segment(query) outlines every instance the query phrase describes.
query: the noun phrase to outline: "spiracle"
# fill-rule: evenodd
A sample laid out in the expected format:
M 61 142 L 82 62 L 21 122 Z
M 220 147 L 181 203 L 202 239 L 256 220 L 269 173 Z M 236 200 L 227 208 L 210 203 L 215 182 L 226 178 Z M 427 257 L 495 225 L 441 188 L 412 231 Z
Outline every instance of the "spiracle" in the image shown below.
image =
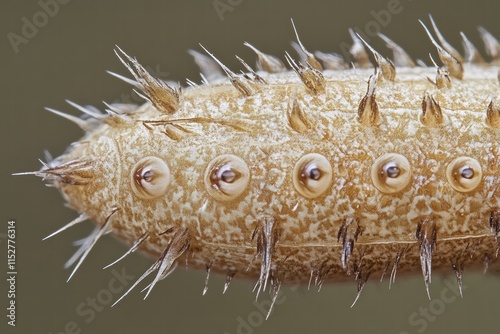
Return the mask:
M 300 158 L 295 165 L 292 178 L 295 189 L 303 196 L 310 199 L 319 197 L 325 193 L 331 185 L 333 175 L 332 174 L 332 167 L 326 158 L 322 155 L 315 153 L 310 153 Z
M 376 159 L 373 163 L 371 170 L 371 178 L 374 185 L 381 192 L 388 194 L 398 193 L 408 186 L 411 180 L 411 176 L 412 176 L 410 163 L 404 156 L 396 153 L 388 153 Z
M 132 190 L 135 195 L 142 199 L 153 199 L 162 195 L 167 191 L 170 180 L 170 170 L 167 164 L 162 159 L 152 156 L 146 157 L 139 160 L 133 167 L 130 174 Z
M 477 160 L 469 157 L 458 157 L 449 163 L 446 170 L 446 176 L 449 183 L 452 188 L 459 192 L 465 193 L 470 192 L 474 190 L 480 185 L 482 178 L 482 171 L 481 166 Z
M 205 187 L 209 195 L 215 199 L 222 202 L 234 200 L 244 192 L 248 185 L 250 178 L 250 172 L 248 167 L 244 160 L 235 155 L 229 154 L 225 154 L 215 158 L 209 163 L 204 176 Z

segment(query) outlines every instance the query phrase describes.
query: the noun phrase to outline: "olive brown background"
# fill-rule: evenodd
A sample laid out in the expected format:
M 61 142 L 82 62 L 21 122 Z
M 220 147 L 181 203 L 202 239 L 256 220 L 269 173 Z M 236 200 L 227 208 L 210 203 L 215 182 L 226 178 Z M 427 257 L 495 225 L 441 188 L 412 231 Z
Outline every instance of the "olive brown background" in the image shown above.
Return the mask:
M 409 278 L 399 277 L 389 291 L 387 278 L 381 283 L 373 276 L 354 308 L 349 307 L 357 294 L 355 282 L 326 286 L 318 293 L 315 289 L 282 287 L 283 294 L 270 319 L 263 322 L 262 308 L 254 302 L 253 282 L 235 280 L 223 296 L 224 277 L 212 275 L 207 294 L 202 296 L 206 273 L 182 268 L 156 286 L 149 298 L 143 302 L 139 287 L 112 309 L 110 304 L 151 265 L 152 260 L 136 253 L 110 269 L 100 269 L 122 254 L 126 248 L 108 235 L 98 243 L 73 279 L 66 283 L 69 272 L 62 267 L 75 249 L 72 242 L 88 234 L 93 226 L 87 222 L 42 243 L 42 238 L 75 217 L 76 213 L 66 208 L 60 195 L 33 176 L 10 176 L 15 172 L 39 170 L 45 148 L 56 156 L 83 134 L 77 126 L 42 109 L 46 106 L 78 115 L 64 100 L 69 99 L 78 103 L 94 105 L 103 110 L 103 102 L 141 102 L 129 86 L 107 74 L 105 69 L 128 75 L 112 51 L 118 45 L 163 79 L 186 83 L 186 77 L 199 83 L 199 71 L 186 51 L 191 48 L 200 51 L 200 42 L 232 69 L 240 70 L 235 53 L 253 64 L 256 55 L 242 44 L 247 41 L 264 51 L 283 58 L 285 50 L 295 54 L 289 43 L 295 39 L 290 20 L 294 19 L 302 41 L 309 50 L 340 52 L 342 43 L 351 43 L 347 28 L 356 26 L 362 31 L 378 28 L 401 45 L 413 56 L 429 63 L 428 52 L 436 53 L 417 20 L 429 21 L 427 15 L 431 12 L 449 42 L 462 51 L 459 32 L 464 31 L 475 44 L 483 49 L 476 27 L 482 25 L 500 37 L 499 2 L 481 0 L 475 1 L 386 0 L 366 1 L 279 1 L 247 0 L 173 1 L 95 1 L 61 0 L 57 10 L 52 5 L 50 15 L 40 14 L 46 4 L 53 4 L 56 0 L 28 1 L 5 0 L 0 3 L 1 38 L 0 47 L 2 94 L 1 144 L 0 309 L 0 333 L 276 333 L 498 333 L 500 302 L 500 277 L 464 270 L 464 299 L 456 298 L 457 288 L 451 267 L 448 276 L 434 275 L 430 290 L 433 300 L 428 301 L 421 275 Z M 6 255 L 6 227 L 8 219 L 15 219 L 17 226 L 17 327 L 7 326 Z M 26 33 L 28 37 L 21 45 L 13 45 L 9 37 Z M 372 38 L 371 43 L 385 55 L 389 54 L 380 39 Z M 27 31 L 23 26 L 35 20 L 39 26 L 36 31 Z M 396 6 L 398 12 L 383 16 L 389 6 Z M 267 310 L 268 295 L 264 294 L 259 299 Z M 117 273 L 127 274 L 121 281 L 114 278 Z

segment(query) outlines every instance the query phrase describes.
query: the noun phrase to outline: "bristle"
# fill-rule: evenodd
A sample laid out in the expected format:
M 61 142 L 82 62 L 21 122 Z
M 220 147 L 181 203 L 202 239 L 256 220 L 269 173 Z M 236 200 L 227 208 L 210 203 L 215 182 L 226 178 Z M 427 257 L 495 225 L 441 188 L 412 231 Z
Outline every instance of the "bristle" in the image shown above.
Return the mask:
M 497 100 L 493 97 L 487 108 L 485 123 L 494 128 L 500 129 L 500 107 Z
M 158 271 L 155 277 L 151 283 L 146 294 L 144 298 L 147 298 L 149 294 L 152 290 L 157 282 L 165 278 L 171 272 L 170 270 L 174 264 L 175 261 L 189 248 L 190 240 L 189 234 L 187 229 L 180 229 L 173 236 L 171 241 L 165 249 L 162 255 L 158 260 L 159 262 Z
M 147 291 L 145 298 L 147 297 L 156 283 L 160 280 L 165 278 L 176 269 L 177 264 L 176 260 L 183 254 L 186 252 L 189 247 L 189 235 L 186 229 L 179 229 L 174 235 L 160 256 L 141 276 L 119 299 L 112 304 L 112 308 L 114 306 L 133 290 L 138 284 L 153 272 L 158 269 L 158 272 L 154 280 L 146 287 Z
M 70 222 L 54 232 L 42 239 L 42 240 L 46 240 L 52 237 L 69 228 L 77 224 L 85 221 L 89 219 L 88 215 L 82 214 Z
M 439 30 L 432 16 L 429 13 L 429 19 L 430 17 L 431 24 L 435 32 L 437 37 L 441 44 L 444 50 L 445 50 L 453 57 L 459 62 L 463 64 L 464 60 L 460 53 L 448 43 Z
M 202 45 L 200 45 L 209 56 L 211 56 L 214 61 L 216 61 L 226 74 L 230 80 L 233 86 L 245 96 L 250 96 L 256 93 L 258 89 L 255 83 L 249 80 L 244 77 L 237 75 L 233 72 L 219 60 Z
M 103 225 L 95 228 L 93 232 L 86 238 L 84 242 L 76 253 L 66 262 L 65 267 L 66 269 L 72 265 L 78 260 L 67 281 L 71 280 L 71 279 L 83 262 L 93 247 L 100 238 L 100 237 L 110 231 L 111 227 L 108 225 L 111 217 L 120 209 L 114 208 L 108 216 L 105 221 Z
M 380 125 L 380 115 L 378 107 L 375 96 L 375 91 L 378 79 L 378 72 L 374 73 L 376 74 L 371 75 L 368 81 L 368 85 L 367 92 L 359 103 L 357 120 L 361 124 L 368 127 Z
M 332 268 L 329 266 L 324 262 L 316 269 L 315 286 L 318 286 L 318 292 L 320 292 L 323 284 L 327 278 Z
M 487 55 L 491 58 L 491 61 L 496 62 L 500 61 L 500 43 L 489 31 L 484 28 L 480 26 L 478 28 L 480 35 L 485 45 Z
M 311 66 L 313 68 L 319 71 L 322 71 L 323 69 L 322 65 L 319 62 L 314 56 L 313 54 L 306 50 L 302 43 L 301 42 L 296 28 L 293 19 L 291 19 L 291 22 L 296 36 L 297 42 L 300 48 L 307 58 L 307 64 Z
M 302 81 L 306 87 L 311 93 L 315 95 L 319 93 L 324 92 L 325 88 L 325 80 L 321 72 L 307 64 L 305 68 L 301 63 L 296 63 L 286 51 L 285 57 L 292 68 L 299 76 Z
M 208 285 L 210 274 L 211 269 L 213 264 L 213 259 L 206 267 L 206 275 L 204 288 L 202 292 L 202 295 L 205 295 L 208 290 Z
M 354 63 L 357 68 L 369 68 L 373 67 L 368 54 L 362 42 L 354 31 L 353 29 L 349 28 L 349 33 L 353 41 L 353 44 L 349 50 L 355 61 Z
M 108 70 L 107 73 L 123 81 L 128 84 L 129 84 L 138 89 L 141 89 L 142 87 L 140 83 L 136 81 L 128 78 L 119 74 Z
M 327 70 L 340 70 L 347 69 L 349 66 L 345 61 L 343 57 L 335 53 L 324 53 L 320 51 L 315 51 L 314 53 L 315 57 L 319 59 L 322 63 L 324 68 Z
M 171 87 L 161 80 L 154 77 L 134 58 L 129 56 L 117 46 L 115 47 L 119 50 L 114 52 L 120 60 L 135 78 L 139 84 L 141 89 L 146 96 L 140 95 L 152 104 L 160 111 L 169 114 L 174 113 L 179 107 L 179 98 L 180 90 Z M 118 51 L 123 55 L 129 63 L 122 59 Z
M 121 256 L 117 259 L 111 263 L 102 268 L 105 269 L 106 269 L 112 266 L 123 259 L 128 255 L 136 251 L 139 247 L 149 236 L 149 235 L 146 231 L 139 239 L 135 241 L 131 247 Z
M 243 59 L 236 55 L 235 57 L 236 57 L 245 68 L 245 69 L 254 77 L 250 79 L 257 83 L 266 84 L 268 83 L 250 67 Z
M 197 64 L 200 69 L 202 77 L 208 81 L 206 82 L 211 82 L 224 77 L 224 74 L 218 64 L 212 58 L 201 53 L 197 51 L 189 49 L 188 52 L 194 59 L 195 63 Z
M 429 127 L 437 127 L 444 123 L 443 115 L 441 109 L 439 105 L 431 95 L 425 92 L 422 102 L 422 112 L 420 115 L 420 120 L 423 125 Z
M 440 60 L 441 60 L 451 76 L 460 80 L 462 80 L 464 71 L 462 63 L 458 59 L 453 56 L 446 50 L 437 43 L 423 22 L 420 19 L 419 21 L 425 30 L 429 38 L 433 44 L 437 49 Z
M 40 177 L 45 181 L 48 181 L 50 184 L 60 182 L 67 184 L 74 185 L 83 185 L 88 183 L 94 176 L 93 167 L 93 163 L 88 161 L 74 160 L 58 165 L 45 163 L 40 160 L 43 166 L 43 168 L 39 171 L 15 173 L 12 175 L 34 175 Z
M 391 61 L 386 58 L 385 58 L 372 47 L 362 38 L 358 34 L 358 37 L 372 53 L 382 73 L 383 78 L 389 81 L 394 81 L 395 79 L 396 73 L 396 69 L 394 65 Z
M 354 306 L 359 299 L 360 296 L 366 283 L 367 282 L 370 275 L 370 272 L 365 273 L 362 271 L 357 271 L 356 273 L 357 289 L 357 294 L 351 306 L 351 308 L 354 307 Z
M 450 80 L 448 71 L 443 67 L 439 67 L 435 62 L 430 53 L 429 55 L 431 60 L 437 70 L 436 78 L 434 82 L 428 77 L 427 77 L 430 82 L 440 89 L 447 89 L 451 88 L 451 80 Z
M 267 320 L 272 312 L 273 309 L 278 296 L 283 282 L 283 277 L 276 274 L 276 269 L 271 277 L 271 286 L 270 290 L 271 300 L 271 304 L 265 318 Z
M 286 67 L 280 59 L 274 56 L 264 53 L 260 51 L 248 42 L 244 42 L 244 45 L 252 49 L 257 55 L 257 59 L 256 64 L 257 70 L 264 71 L 270 73 L 278 73 L 287 71 Z
M 226 278 L 223 290 L 223 294 L 225 294 L 235 274 L 235 272 L 233 271 L 228 271 L 226 275 Z
M 309 131 L 312 127 L 312 123 L 308 119 L 302 109 L 298 101 L 296 95 L 292 101 L 288 108 L 287 116 L 288 122 L 292 129 L 293 129 L 299 133 L 305 133 Z
M 465 53 L 465 61 L 468 63 L 475 63 L 473 64 L 485 63 L 485 61 L 477 49 L 473 44 L 466 36 L 463 32 L 459 32 L 462 38 L 462 43 Z
M 418 223 L 416 234 L 416 239 L 418 240 L 420 253 L 420 260 L 425 284 L 428 297 L 430 299 L 429 287 L 429 283 L 431 283 L 432 265 L 432 254 L 436 247 L 437 231 L 435 222 L 431 219 L 427 219 Z
M 87 121 L 75 116 L 61 112 L 51 108 L 45 107 L 44 109 L 55 114 L 64 118 L 74 123 L 80 127 L 83 130 L 87 132 L 92 130 L 95 128 L 95 124 Z
M 463 280 L 462 282 L 463 274 L 463 267 L 462 263 L 457 260 L 453 264 L 452 262 L 452 267 L 454 271 L 456 278 L 459 291 L 461 298 L 463 298 Z
M 107 117 L 96 108 L 91 106 L 82 106 L 75 103 L 69 100 L 65 100 L 66 102 L 75 108 L 79 110 L 85 114 L 96 119 L 101 119 Z
M 382 39 L 383 39 L 386 44 L 387 47 L 393 51 L 394 66 L 398 67 L 416 67 L 415 63 L 405 50 L 390 39 L 385 35 L 379 32 L 378 36 Z
M 279 238 L 280 233 L 277 224 L 273 218 L 267 217 L 258 223 L 258 224 L 252 235 L 252 240 L 256 239 L 257 246 L 256 248 L 255 257 L 260 255 L 261 263 L 260 275 L 254 290 L 257 289 L 256 298 L 257 299 L 261 290 L 265 291 L 270 274 L 273 262 L 273 257 Z
M 495 242 L 497 243 L 497 247 L 499 246 L 499 242 L 500 224 L 500 210 L 496 211 L 493 211 L 490 213 L 489 224 L 491 232 L 494 234 Z M 498 253 L 498 248 L 497 251 Z
M 342 244 L 341 255 L 341 261 L 343 269 L 349 274 L 351 269 L 350 268 L 349 261 L 354 249 L 355 242 L 357 241 L 358 236 L 362 234 L 362 229 L 357 218 L 353 219 L 347 219 L 343 221 L 337 235 L 337 240 Z
M 406 251 L 407 251 L 409 247 L 405 248 L 400 248 L 397 253 L 395 258 L 394 263 L 389 279 L 389 289 L 391 289 L 393 283 L 395 283 L 397 272 L 398 267 L 401 259 L 404 255 Z

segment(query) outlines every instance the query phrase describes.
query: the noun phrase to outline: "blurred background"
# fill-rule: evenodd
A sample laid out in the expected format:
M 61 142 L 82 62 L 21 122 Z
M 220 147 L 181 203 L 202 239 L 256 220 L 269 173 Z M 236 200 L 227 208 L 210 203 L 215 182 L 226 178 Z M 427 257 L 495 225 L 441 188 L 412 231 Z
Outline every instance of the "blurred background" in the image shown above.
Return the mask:
M 233 55 L 238 55 L 254 65 L 255 54 L 242 44 L 246 40 L 263 51 L 283 58 L 285 50 L 295 54 L 289 42 L 295 39 L 289 18 L 294 19 L 302 41 L 308 49 L 340 53 L 342 43 L 351 43 L 347 28 L 379 29 L 406 49 L 413 57 L 428 60 L 428 52 L 436 54 L 417 19 L 429 22 L 428 13 L 432 13 L 445 37 L 458 49 L 462 50 L 459 32 L 463 31 L 483 52 L 476 26 L 481 25 L 500 37 L 499 15 L 500 3 L 486 0 L 467 1 L 393 0 L 352 1 L 295 1 L 232 0 L 188 1 L 97 1 L 61 0 L 56 8 L 53 0 L 35 1 L 2 1 L 0 5 L 1 39 L 1 93 L 5 102 L 1 124 L 1 205 L 0 246 L 2 281 L 0 285 L 1 333 L 235 333 L 473 333 L 498 333 L 500 277 L 464 271 L 464 299 L 459 298 L 453 273 L 448 276 L 434 276 L 431 286 L 432 302 L 427 299 L 422 277 L 399 278 L 389 291 L 387 278 L 381 283 L 373 276 L 354 308 L 350 307 L 356 295 L 356 283 L 325 286 L 320 293 L 303 287 L 290 289 L 286 287 L 269 320 L 264 321 L 262 307 L 254 302 L 253 282 L 234 281 L 223 296 L 224 278 L 212 274 L 207 294 L 202 296 L 205 272 L 179 270 L 156 286 L 148 300 L 136 289 L 115 307 L 109 307 L 153 262 L 137 253 L 114 266 L 115 271 L 101 268 L 122 254 L 126 247 L 109 236 L 102 238 L 72 280 L 65 283 L 70 272 L 62 266 L 75 251 L 72 242 L 86 236 L 93 227 L 87 222 L 44 242 L 42 238 L 76 217 L 76 213 L 66 208 L 56 189 L 48 188 L 35 176 L 10 176 L 14 172 L 39 170 L 45 148 L 56 156 L 83 134 L 77 126 L 42 109 L 46 106 L 78 115 L 64 100 L 103 107 L 102 101 L 142 103 L 129 86 L 107 74 L 105 69 L 128 75 L 112 51 L 117 44 L 162 79 L 186 83 L 186 78 L 199 82 L 198 69 L 186 51 L 191 48 L 200 51 L 200 42 L 234 71 L 242 68 Z M 6 326 L 5 308 L 7 304 L 5 277 L 6 248 L 5 235 L 9 218 L 17 221 L 17 327 Z M 392 5 L 400 11 L 380 21 L 380 13 Z M 389 55 L 380 40 L 374 38 L 370 41 L 382 54 Z M 268 295 L 260 298 L 267 310 Z

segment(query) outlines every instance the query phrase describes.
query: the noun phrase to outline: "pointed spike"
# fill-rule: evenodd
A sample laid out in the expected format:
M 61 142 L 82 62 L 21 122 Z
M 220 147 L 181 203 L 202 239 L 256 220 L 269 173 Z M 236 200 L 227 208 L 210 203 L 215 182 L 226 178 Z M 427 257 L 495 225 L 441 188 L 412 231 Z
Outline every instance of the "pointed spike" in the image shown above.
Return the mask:
M 121 256 L 117 259 L 111 263 L 102 268 L 105 269 L 106 269 L 112 266 L 120 261 L 130 254 L 136 251 L 141 244 L 149 237 L 149 235 L 146 231 L 139 239 L 134 242 L 130 249 L 129 249 Z
M 195 63 L 197 64 L 200 69 L 202 76 L 206 78 L 207 82 L 211 82 L 224 77 L 224 73 L 221 70 L 218 64 L 212 58 L 201 53 L 197 51 L 189 49 L 188 52 L 194 59 Z
M 385 58 L 372 47 L 358 34 L 357 35 L 358 37 L 372 53 L 380 69 L 381 69 L 382 75 L 386 80 L 391 81 L 395 81 L 396 71 L 394 64 L 389 60 Z
M 258 70 L 264 71 L 270 73 L 278 73 L 287 71 L 286 67 L 280 59 L 276 57 L 262 52 L 249 43 L 244 41 L 244 45 L 250 48 L 256 53 L 257 57 L 256 66 Z
M 489 223 L 491 232 L 494 234 L 496 244 L 499 244 L 500 223 L 500 210 L 496 210 L 498 211 L 492 211 L 490 214 Z
M 354 58 L 356 67 L 361 68 L 372 68 L 373 66 L 363 44 L 356 34 L 353 29 L 349 28 L 349 33 L 353 41 L 353 44 L 349 50 L 351 54 Z
M 497 62 L 500 61 L 500 43 L 489 31 L 484 28 L 480 26 L 478 28 L 480 35 L 485 45 L 487 55 L 490 57 L 493 62 Z
M 395 283 L 397 272 L 398 267 L 401 259 L 403 255 L 406 250 L 404 249 L 400 249 L 397 253 L 396 258 L 394 262 L 393 268 L 392 268 L 389 280 L 389 289 L 391 289 L 393 283 Z
M 301 50 L 306 54 L 307 58 L 307 63 L 313 68 L 319 71 L 320 71 L 324 70 L 322 66 L 314 56 L 313 54 L 306 50 L 301 41 L 300 40 L 297 30 L 294 23 L 293 19 L 291 19 L 291 22 L 296 36 L 297 42 Z
M 139 84 L 142 91 L 147 95 L 148 99 L 153 105 L 157 109 L 162 112 L 169 114 L 176 112 L 179 107 L 180 102 L 179 100 L 180 90 L 170 86 L 161 80 L 152 76 L 136 59 L 131 57 L 116 45 L 116 47 L 115 54 L 130 72 Z M 120 56 L 119 52 L 127 59 L 128 63 Z
M 463 293 L 462 288 L 463 284 L 462 281 L 463 271 L 463 267 L 461 263 L 457 260 L 456 262 L 452 263 L 452 267 L 455 273 L 456 278 L 459 291 L 461 298 L 463 298 Z
M 358 291 L 355 299 L 351 306 L 352 309 L 357 302 L 370 275 L 370 273 L 365 274 L 364 278 L 362 272 L 359 272 L 355 275 L 357 276 L 356 279 L 358 284 L 357 289 Z
M 269 216 L 263 219 L 265 220 L 259 222 L 254 232 L 254 236 L 257 236 L 257 244 L 255 256 L 256 257 L 260 255 L 261 259 L 261 264 L 260 275 L 254 289 L 257 289 L 256 298 L 257 301 L 260 291 L 265 291 L 271 272 L 273 261 L 273 256 L 275 252 L 275 248 L 278 241 L 280 233 L 275 220 Z
M 324 68 L 328 70 L 341 70 L 346 69 L 350 66 L 346 63 L 343 57 L 335 53 L 324 53 L 320 51 L 315 51 L 314 54 L 322 63 Z
M 64 118 L 74 123 L 79 126 L 82 130 L 86 131 L 90 131 L 95 127 L 88 122 L 87 121 L 75 116 L 61 112 L 51 108 L 47 107 L 44 108 L 44 109 L 55 114 Z
M 125 293 L 117 300 L 110 306 L 113 307 L 119 302 L 126 296 L 143 280 L 153 272 L 160 266 L 161 261 L 157 260 L 152 264 L 150 268 L 149 268 L 140 276 Z
M 267 82 L 250 67 L 243 59 L 236 55 L 235 57 L 239 60 L 248 72 L 252 74 L 254 82 L 263 84 L 267 84 Z
M 437 127 L 443 124 L 444 120 L 443 115 L 441 109 L 439 105 L 431 95 L 425 92 L 422 102 L 422 112 L 419 118 L 421 122 L 424 126 L 431 127 Z
M 312 123 L 308 119 L 300 106 L 296 94 L 291 104 L 288 108 L 287 117 L 289 125 L 297 132 L 302 134 L 308 132 L 312 127 Z
M 463 64 L 464 60 L 460 53 L 447 42 L 439 30 L 432 16 L 432 15 L 429 14 L 430 21 L 438 39 L 440 42 L 444 50 L 445 50 L 453 57 L 459 62 Z
M 305 67 L 299 63 L 297 64 L 286 51 L 285 56 L 287 61 L 292 68 L 299 76 L 302 81 L 306 87 L 311 93 L 315 95 L 325 90 L 325 81 L 324 77 L 321 72 L 307 64 L 307 67 Z
M 93 170 L 93 163 L 88 161 L 74 160 L 57 165 L 53 162 L 49 164 L 40 160 L 43 166 L 40 171 L 30 172 L 15 173 L 12 175 L 33 175 L 44 178 L 42 180 L 47 180 L 52 183 L 55 182 L 60 182 L 73 185 L 82 185 L 87 183 L 94 177 Z
M 492 98 L 487 108 L 485 123 L 488 125 L 494 128 L 500 129 L 500 106 L 495 98 Z
M 257 92 L 257 88 L 253 82 L 237 75 L 233 72 L 218 59 L 211 53 L 201 44 L 200 45 L 203 49 L 214 61 L 218 63 L 220 67 L 221 67 L 228 77 L 233 86 L 245 96 L 251 96 Z
M 378 71 L 373 75 L 371 75 L 368 81 L 368 85 L 367 92 L 364 96 L 360 102 L 358 109 L 358 115 L 357 119 L 359 123 L 365 126 L 371 127 L 372 126 L 376 126 L 380 124 L 381 119 L 375 95 L 375 91 L 378 79 Z
M 67 282 L 69 282 L 83 262 L 93 247 L 99 239 L 103 235 L 108 232 L 110 227 L 108 225 L 111 217 L 120 209 L 114 208 L 111 212 L 106 219 L 104 223 L 101 227 L 97 227 L 85 241 L 80 248 L 74 255 L 78 254 L 77 258 L 73 257 L 65 264 L 66 268 L 72 265 L 78 258 L 78 261 L 75 266 L 68 279 Z
M 176 269 L 178 265 L 178 263 L 176 262 L 174 262 L 171 268 L 163 273 L 159 279 L 159 281 L 164 279 L 172 274 Z M 151 282 L 143 288 L 140 292 L 142 293 L 150 289 L 153 283 Z M 187 262 L 186 265 L 186 270 L 188 269 L 187 266 Z M 144 298 L 145 299 L 147 298 L 147 294 Z
M 54 236 L 71 227 L 77 224 L 85 221 L 89 219 L 88 215 L 82 214 L 64 226 L 60 228 L 54 232 L 42 239 L 42 240 L 46 240 Z
M 107 70 L 106 72 L 111 75 L 131 85 L 136 88 L 141 89 L 142 87 L 137 81 L 130 79 L 117 73 Z
M 429 283 L 431 283 L 432 265 L 432 255 L 436 247 L 437 231 L 435 222 L 431 219 L 426 219 L 418 223 L 416 234 L 416 238 L 419 244 L 421 266 L 427 293 L 429 300 L 431 299 L 429 291 Z
M 180 229 L 175 233 L 170 242 L 165 249 L 162 255 L 159 260 L 159 266 L 158 271 L 155 277 L 151 283 L 144 298 L 146 299 L 158 281 L 166 277 L 171 271 L 172 267 L 177 259 L 189 248 L 190 237 L 187 229 Z
M 450 80 L 448 71 L 444 68 L 438 66 L 433 59 L 431 54 L 429 54 L 431 60 L 437 70 L 436 79 L 434 83 L 429 77 L 428 79 L 430 82 L 440 89 L 447 89 L 451 88 L 451 80 Z
M 205 295 L 208 290 L 208 285 L 209 279 L 211 268 L 213 264 L 213 259 L 206 267 L 206 275 L 204 288 L 202 294 L 203 295 Z
M 275 277 L 274 276 L 273 281 L 271 292 L 272 297 L 271 298 L 271 304 L 265 318 L 267 320 L 272 312 L 273 309 L 276 301 L 279 294 L 282 283 L 282 279 L 280 278 Z
M 225 294 L 235 274 L 235 272 L 233 271 L 228 271 L 226 275 L 226 278 L 223 291 L 223 294 Z
M 385 35 L 381 33 L 378 33 L 378 36 L 385 42 L 387 47 L 392 50 L 393 54 L 394 64 L 397 67 L 415 67 L 416 65 L 415 63 L 406 51 L 401 47 Z
M 355 242 L 357 241 L 359 235 L 363 233 L 358 219 L 354 218 L 355 219 L 345 219 L 342 223 L 337 235 L 337 240 L 342 243 L 341 256 L 341 261 L 343 269 L 350 273 L 350 268 L 349 261 L 354 249 Z
M 428 29 L 420 19 L 419 21 L 425 30 L 428 36 L 432 43 L 437 49 L 440 60 L 441 60 L 451 76 L 456 78 L 462 81 L 464 71 L 462 63 L 454 57 L 451 54 L 438 44 Z
M 462 43 L 465 53 L 465 61 L 468 63 L 474 63 L 476 64 L 481 63 L 485 63 L 485 61 L 477 49 L 474 45 L 466 36 L 463 32 L 459 32 L 462 38 Z
M 198 87 L 198 84 L 197 84 L 193 81 L 189 79 L 186 79 L 186 83 L 190 86 L 194 88 Z
M 74 102 L 69 100 L 65 100 L 68 104 L 79 110 L 85 114 L 96 119 L 101 119 L 106 116 L 98 111 L 97 109 L 89 106 L 83 106 L 79 105 Z

